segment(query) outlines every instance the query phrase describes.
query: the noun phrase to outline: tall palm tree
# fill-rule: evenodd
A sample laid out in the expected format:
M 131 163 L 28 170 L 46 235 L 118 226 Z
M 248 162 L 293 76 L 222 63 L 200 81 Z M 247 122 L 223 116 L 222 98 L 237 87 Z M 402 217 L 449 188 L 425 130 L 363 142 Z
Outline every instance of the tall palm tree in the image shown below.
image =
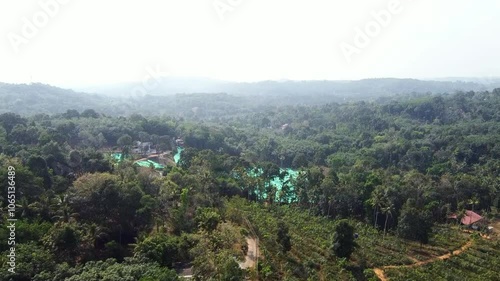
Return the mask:
M 369 202 L 373 209 L 374 209 L 375 221 L 374 227 L 377 228 L 378 224 L 378 215 L 382 206 L 382 204 L 384 200 L 384 195 L 380 189 L 378 188 L 376 188 L 372 193 Z
M 390 215 L 392 218 L 392 214 L 394 210 L 394 205 L 391 203 L 390 203 L 381 209 L 382 211 L 385 215 L 384 233 L 384 238 L 386 234 L 387 223 Z

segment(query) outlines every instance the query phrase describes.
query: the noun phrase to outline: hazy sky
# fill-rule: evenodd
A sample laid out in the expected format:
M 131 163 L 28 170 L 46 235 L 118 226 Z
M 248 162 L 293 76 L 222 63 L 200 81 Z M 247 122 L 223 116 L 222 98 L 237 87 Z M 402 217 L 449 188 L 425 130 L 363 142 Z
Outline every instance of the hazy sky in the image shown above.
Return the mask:
M 356 79 L 378 77 L 404 77 L 421 78 L 463 76 L 500 76 L 500 0 L 466 0 L 265 0 L 53 0 L 0 0 L 0 82 L 41 82 L 61 86 L 68 86 L 140 80 L 159 72 L 163 75 L 208 77 L 228 80 L 249 81 L 272 79 Z

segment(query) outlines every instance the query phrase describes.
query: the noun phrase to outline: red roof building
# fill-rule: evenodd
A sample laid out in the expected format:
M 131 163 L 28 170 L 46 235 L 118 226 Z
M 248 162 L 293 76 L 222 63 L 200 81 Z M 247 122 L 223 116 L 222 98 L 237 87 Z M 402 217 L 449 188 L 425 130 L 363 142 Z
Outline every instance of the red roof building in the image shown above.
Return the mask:
M 472 211 L 466 210 L 465 212 L 465 216 L 461 219 L 461 223 L 465 225 L 470 225 L 475 223 L 483 219 L 480 215 Z

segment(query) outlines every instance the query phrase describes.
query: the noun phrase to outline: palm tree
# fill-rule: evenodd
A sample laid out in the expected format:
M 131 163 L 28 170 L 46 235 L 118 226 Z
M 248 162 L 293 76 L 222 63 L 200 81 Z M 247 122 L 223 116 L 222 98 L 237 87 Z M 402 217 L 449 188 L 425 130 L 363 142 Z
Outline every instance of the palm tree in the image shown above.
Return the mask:
M 491 206 L 498 206 L 498 204 L 500 201 L 500 191 L 495 192 L 497 193 L 493 201 L 493 205 Z
M 88 237 L 92 243 L 94 248 L 97 248 L 99 242 L 105 241 L 105 240 L 109 239 L 109 234 L 108 234 L 110 230 L 108 228 L 92 223 L 89 228 Z
M 70 207 L 68 206 L 62 206 L 61 208 L 56 211 L 56 215 L 52 217 L 53 219 L 67 223 L 69 222 L 76 221 L 77 216 L 78 218 L 78 213 L 74 213 L 70 212 L 72 211 Z
M 393 217 L 392 216 L 392 212 L 394 211 L 394 205 L 391 203 L 390 202 L 387 206 L 382 208 L 382 211 L 385 215 L 384 233 L 384 238 L 386 234 L 386 232 L 387 224 L 389 216 Z
M 34 212 L 34 208 L 33 204 L 30 204 L 26 197 L 22 197 L 19 201 L 20 204 L 16 204 L 16 207 L 20 208 L 22 210 L 21 215 L 21 217 L 25 218 L 29 218 L 33 217 Z
M 457 210 L 457 224 L 460 225 L 461 221 L 466 215 L 466 210 L 463 208 L 461 208 Z
M 474 195 L 474 196 L 466 202 L 470 205 L 471 205 L 472 211 L 474 211 L 475 204 L 476 205 L 480 203 L 480 202 L 476 195 Z
M 75 221 L 79 214 L 77 213 L 73 213 L 71 208 L 67 199 L 67 195 L 59 195 L 56 199 L 56 203 L 52 205 L 53 213 L 54 214 L 55 214 L 52 218 L 58 221 L 67 222 Z
M 283 161 L 285 158 L 285 156 L 284 155 L 280 155 L 279 157 L 280 161 L 280 168 L 284 167 L 283 166 Z
M 50 220 L 52 210 L 51 209 L 53 205 L 54 201 L 54 197 L 53 192 L 50 190 L 40 196 L 39 201 L 35 202 L 31 204 L 34 211 L 40 216 L 44 219 Z
M 378 224 L 378 215 L 380 211 L 381 206 L 384 199 L 384 195 L 379 188 L 377 188 L 372 192 L 371 197 L 369 200 L 370 205 L 374 208 L 375 222 L 374 227 L 377 228 Z

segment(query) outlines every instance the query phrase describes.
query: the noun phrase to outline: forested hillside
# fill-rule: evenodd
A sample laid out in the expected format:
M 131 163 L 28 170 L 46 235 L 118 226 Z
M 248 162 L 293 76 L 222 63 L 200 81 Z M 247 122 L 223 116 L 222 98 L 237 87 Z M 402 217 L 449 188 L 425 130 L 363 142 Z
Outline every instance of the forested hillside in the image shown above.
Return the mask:
M 158 116 L 165 115 L 200 120 L 215 119 L 222 117 L 241 115 L 265 108 L 302 105 L 306 106 L 321 105 L 328 103 L 345 103 L 361 101 L 378 101 L 382 102 L 392 96 L 405 97 L 430 93 L 453 93 L 457 91 L 479 91 L 492 90 L 495 86 L 500 87 L 500 80 L 467 82 L 426 81 L 411 79 L 368 79 L 356 81 L 269 81 L 250 83 L 234 83 L 195 79 L 158 78 L 148 82 L 147 87 L 140 83 L 123 84 L 86 90 L 93 94 L 58 88 L 40 83 L 28 84 L 12 84 L 0 83 L 0 113 L 14 112 L 23 116 L 32 116 L 36 114 L 60 114 L 71 108 L 81 112 L 89 108 L 107 116 L 129 116 L 135 113 L 147 116 Z
M 362 101 L 320 103 L 321 98 L 301 105 L 277 106 L 270 101 L 278 96 L 256 101 L 256 97 L 225 94 L 133 97 L 127 102 L 89 95 L 56 91 L 45 85 L 1 86 L 3 100 L 0 117 L 0 180 L 2 188 L 2 210 L 8 210 L 7 186 L 16 184 L 16 273 L 7 272 L 9 245 L 2 243 L 0 280 L 73 281 L 86 280 L 179 280 L 179 273 L 190 269 L 195 280 L 345 280 L 454 280 L 498 280 L 500 264 L 499 237 L 486 226 L 498 228 L 500 192 L 500 90 L 438 94 L 397 95 Z M 457 223 L 466 215 L 466 209 L 484 217 L 477 231 Z M 140 158 L 164 163 L 163 168 L 141 167 L 136 163 Z M 1 240 L 8 241 L 7 212 L 2 212 Z M 175 163 L 173 155 L 182 150 L 179 161 Z M 34 86 L 39 95 L 30 96 Z M 280 187 L 271 183 L 281 179 Z M 242 266 L 247 257 L 249 266 Z M 173 103 L 161 103 L 164 98 Z M 33 107 L 25 99 L 29 96 Z M 43 103 L 46 107 L 34 108 Z

